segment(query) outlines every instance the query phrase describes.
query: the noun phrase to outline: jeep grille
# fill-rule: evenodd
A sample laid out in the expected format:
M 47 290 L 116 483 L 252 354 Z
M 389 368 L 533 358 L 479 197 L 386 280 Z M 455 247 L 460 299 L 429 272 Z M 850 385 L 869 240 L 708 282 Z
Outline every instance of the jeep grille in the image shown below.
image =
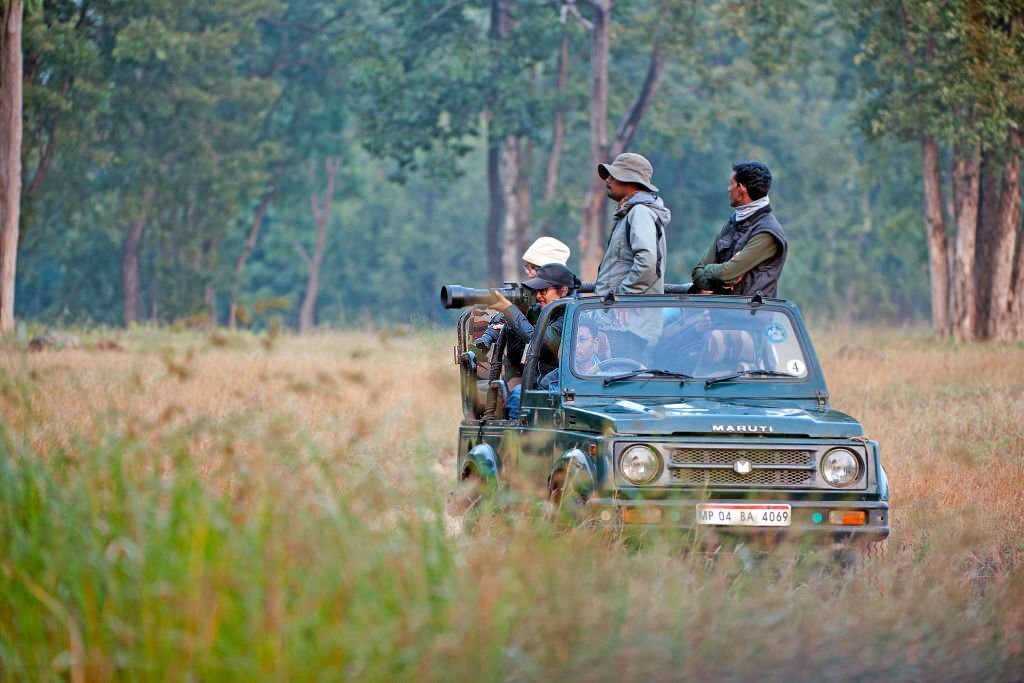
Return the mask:
M 802 450 L 740 449 L 719 449 L 691 448 L 674 450 L 671 458 L 672 462 L 678 464 L 700 464 L 723 465 L 731 466 L 738 459 L 745 458 L 755 465 L 774 465 L 815 466 L 814 451 Z
M 806 486 L 815 484 L 815 470 L 800 470 L 756 469 L 745 475 L 738 474 L 731 469 L 720 468 L 710 469 L 686 468 L 688 469 L 675 469 L 671 471 L 673 483 L 692 485 L 718 485 L 725 484 L 742 486 L 747 485 L 772 486 Z
M 692 486 L 713 486 L 718 485 L 803 487 L 815 485 L 817 475 L 816 452 L 812 450 L 789 449 L 701 448 L 672 449 L 670 465 L 671 480 L 674 484 Z M 740 459 L 748 460 L 753 468 L 747 474 L 738 474 L 732 466 Z

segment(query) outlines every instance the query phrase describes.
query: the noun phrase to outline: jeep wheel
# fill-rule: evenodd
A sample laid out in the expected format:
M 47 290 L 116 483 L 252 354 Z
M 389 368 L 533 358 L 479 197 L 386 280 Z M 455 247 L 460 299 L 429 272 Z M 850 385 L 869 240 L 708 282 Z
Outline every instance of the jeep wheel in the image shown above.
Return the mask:
M 850 575 L 863 576 L 873 582 L 877 582 L 879 573 L 887 557 L 887 540 L 872 541 L 862 545 L 845 545 L 834 551 L 834 558 L 841 571 Z
M 469 469 L 465 473 L 456 489 L 449 494 L 446 506 L 446 513 L 453 517 L 461 517 L 478 505 L 484 488 L 484 482 L 481 476 L 474 469 Z
M 586 496 L 576 484 L 574 475 L 570 470 L 562 469 L 552 474 L 548 499 L 554 515 L 569 524 L 576 526 L 585 521 L 584 515 L 586 503 Z

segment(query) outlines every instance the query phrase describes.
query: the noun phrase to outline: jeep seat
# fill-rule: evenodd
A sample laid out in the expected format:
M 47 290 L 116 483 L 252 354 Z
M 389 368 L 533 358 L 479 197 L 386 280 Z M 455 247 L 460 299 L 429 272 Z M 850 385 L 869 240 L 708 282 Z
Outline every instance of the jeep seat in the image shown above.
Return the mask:
M 696 376 L 700 377 L 731 372 L 755 369 L 757 360 L 753 338 L 747 330 L 714 330 L 709 335 L 695 371 Z

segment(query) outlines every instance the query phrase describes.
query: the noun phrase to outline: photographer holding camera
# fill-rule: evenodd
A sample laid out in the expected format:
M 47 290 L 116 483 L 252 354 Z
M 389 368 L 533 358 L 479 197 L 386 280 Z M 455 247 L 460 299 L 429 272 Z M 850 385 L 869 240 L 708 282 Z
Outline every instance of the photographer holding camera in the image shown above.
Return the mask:
M 557 239 L 550 237 L 540 237 L 525 251 L 522 257 L 524 271 L 528 277 L 535 277 L 539 268 L 550 263 L 557 263 L 565 265 L 570 255 L 569 247 Z M 488 349 L 497 341 L 498 334 L 503 323 L 503 319 L 501 315 L 496 315 L 489 320 L 488 329 L 473 343 L 479 348 Z M 514 343 L 508 350 L 507 354 L 510 359 L 514 359 L 512 369 L 520 374 L 522 369 L 520 361 L 524 347 L 519 347 Z M 530 322 L 536 322 L 540 307 L 531 301 L 531 305 L 524 308 Z
M 535 276 L 522 284 L 526 287 L 535 291 L 538 305 L 542 308 L 561 298 L 574 295 L 581 284 L 578 278 L 564 265 L 557 263 L 551 263 L 538 268 Z M 534 332 L 534 325 L 521 310 L 510 301 L 499 291 L 495 290 L 498 301 L 490 306 L 503 316 L 510 339 L 516 341 L 518 347 L 523 348 L 530 342 Z M 544 378 L 558 368 L 558 356 L 564 322 L 564 315 L 555 318 L 545 330 L 541 341 L 541 348 L 538 363 L 538 376 Z M 509 394 L 508 407 L 510 419 L 518 419 L 521 393 L 521 385 L 517 385 Z

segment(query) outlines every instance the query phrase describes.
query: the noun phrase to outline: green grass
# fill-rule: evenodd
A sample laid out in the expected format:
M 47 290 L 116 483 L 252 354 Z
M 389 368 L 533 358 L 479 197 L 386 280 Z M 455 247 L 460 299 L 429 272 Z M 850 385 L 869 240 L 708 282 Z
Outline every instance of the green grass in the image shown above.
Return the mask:
M 6 424 L 0 431 L 0 680 L 264 680 L 613 681 L 630 680 L 1018 680 L 1024 668 L 1024 538 L 1019 534 L 1024 455 L 1010 388 L 1020 375 L 1022 352 L 976 347 L 974 354 L 1000 353 L 1011 365 L 977 376 L 968 406 L 960 383 L 983 358 L 921 342 L 883 348 L 896 366 L 867 377 L 863 367 L 842 368 L 827 344 L 823 356 L 836 378 L 831 389 L 882 438 L 895 494 L 889 556 L 866 572 L 841 572 L 827 552 L 781 550 L 750 564 L 742 551 L 706 556 L 683 537 L 622 538 L 584 529 L 565 529 L 533 513 L 492 510 L 469 533 L 452 533 L 441 509 L 453 478 L 457 401 L 442 338 L 410 338 L 382 350 L 378 339 L 347 335 L 312 340 L 284 339 L 273 349 L 251 351 L 280 359 L 249 359 L 236 343 L 227 349 L 180 337 L 117 356 L 101 379 L 84 380 L 73 395 L 58 393 L 68 376 L 84 377 L 105 358 L 84 353 L 12 360 L 0 370 L 0 401 Z M 236 407 L 201 404 L 226 378 L 216 368 L 276 362 L 244 384 Z M 924 352 L 943 359 L 953 380 L 931 376 L 924 414 L 904 376 Z M 951 438 L 917 444 L 915 419 L 932 420 L 931 428 L 982 442 L 969 462 Z M 196 350 L 186 375 L 162 370 L 164 347 Z M 315 378 L 362 369 L 339 387 Z M 249 392 L 279 397 L 255 408 Z M 392 362 L 397 350 L 406 357 L 405 374 Z M 42 425 L 68 414 L 66 429 Z M 178 404 L 190 394 L 201 411 Z M 383 403 L 365 400 L 372 388 Z

